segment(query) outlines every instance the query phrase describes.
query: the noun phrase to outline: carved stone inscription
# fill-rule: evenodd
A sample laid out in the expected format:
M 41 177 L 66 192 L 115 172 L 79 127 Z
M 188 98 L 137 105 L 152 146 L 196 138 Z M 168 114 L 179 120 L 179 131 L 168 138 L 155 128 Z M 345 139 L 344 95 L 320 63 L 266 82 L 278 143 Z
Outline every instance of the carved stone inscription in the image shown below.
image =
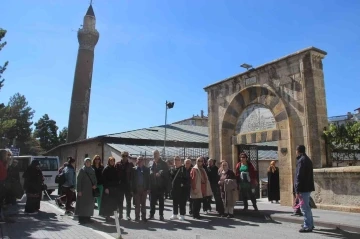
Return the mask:
M 239 118 L 236 127 L 236 132 L 237 134 L 242 133 L 246 133 L 266 130 L 275 129 L 276 129 L 276 121 L 271 111 L 267 108 L 260 104 L 255 104 L 248 106 L 242 113 Z

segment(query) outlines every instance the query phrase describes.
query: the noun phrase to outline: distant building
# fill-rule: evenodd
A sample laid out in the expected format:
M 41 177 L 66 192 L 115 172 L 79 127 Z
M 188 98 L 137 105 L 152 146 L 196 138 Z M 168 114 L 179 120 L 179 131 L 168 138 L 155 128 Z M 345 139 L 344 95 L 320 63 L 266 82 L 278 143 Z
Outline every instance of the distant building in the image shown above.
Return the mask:
M 175 124 L 170 124 L 166 126 L 167 131 L 166 144 L 166 154 L 163 153 L 164 145 L 165 125 L 128 131 L 120 133 L 111 134 L 94 137 L 78 141 L 62 144 L 48 151 L 45 155 L 51 155 L 60 157 L 61 164 L 64 163 L 67 157 L 71 156 L 77 159 L 77 168 L 81 168 L 83 164 L 83 159 L 87 157 L 91 158 L 95 155 L 100 155 L 106 165 L 107 159 L 111 156 L 115 157 L 116 161 L 120 161 L 122 151 L 128 151 L 134 160 L 138 156 L 144 156 L 147 160 L 152 159 L 154 150 L 159 150 L 164 159 L 173 159 L 174 156 L 179 156 L 183 159 L 188 157 L 195 159 L 200 156 L 208 156 L 208 128 L 205 126 L 195 126 Z
M 353 115 L 355 121 L 360 121 L 360 108 L 356 108 L 358 109 L 355 109 L 355 113 Z
M 204 111 L 202 109 L 201 112 L 200 116 L 198 115 L 193 115 L 193 117 L 179 121 L 173 123 L 175 124 L 185 125 L 198 126 L 208 126 L 208 117 L 204 115 Z
M 355 109 L 355 113 L 348 112 L 346 115 L 334 116 L 328 118 L 329 123 L 332 124 L 342 125 L 347 123 L 349 122 L 360 121 L 360 108 L 356 108 L 358 109 Z

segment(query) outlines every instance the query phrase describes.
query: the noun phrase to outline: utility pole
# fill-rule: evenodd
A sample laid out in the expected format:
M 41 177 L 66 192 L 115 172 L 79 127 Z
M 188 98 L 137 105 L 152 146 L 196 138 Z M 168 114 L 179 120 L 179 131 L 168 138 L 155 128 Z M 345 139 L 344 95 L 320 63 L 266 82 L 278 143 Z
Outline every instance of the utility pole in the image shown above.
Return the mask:
M 167 111 L 168 109 L 172 109 L 174 106 L 174 102 L 170 102 L 166 101 L 165 119 L 165 126 L 164 141 L 163 155 L 163 159 L 165 160 L 166 154 L 166 145 L 167 129 Z

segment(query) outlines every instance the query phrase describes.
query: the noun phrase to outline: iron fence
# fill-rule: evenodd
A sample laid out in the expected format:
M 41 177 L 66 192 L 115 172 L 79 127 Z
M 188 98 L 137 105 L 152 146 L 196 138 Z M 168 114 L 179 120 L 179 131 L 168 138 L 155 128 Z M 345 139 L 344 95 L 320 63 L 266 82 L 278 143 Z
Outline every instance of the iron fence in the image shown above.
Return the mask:
M 178 156 L 183 160 L 189 158 L 194 162 L 199 156 L 208 157 L 209 152 L 207 148 L 197 148 L 177 147 L 167 147 L 165 150 L 165 155 L 163 148 L 162 150 L 158 149 L 161 155 L 161 158 L 171 164 L 173 161 L 174 157 Z M 148 163 L 153 160 L 153 151 L 143 151 L 137 154 L 131 154 L 131 159 L 135 161 L 138 156 L 140 156 L 144 157 L 146 164 L 150 164 Z

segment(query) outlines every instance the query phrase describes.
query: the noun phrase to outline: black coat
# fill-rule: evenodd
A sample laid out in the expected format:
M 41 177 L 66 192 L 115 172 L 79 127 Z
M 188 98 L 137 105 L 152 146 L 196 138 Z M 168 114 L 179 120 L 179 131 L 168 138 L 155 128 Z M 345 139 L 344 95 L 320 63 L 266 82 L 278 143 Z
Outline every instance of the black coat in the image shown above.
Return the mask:
M 209 181 L 211 185 L 218 185 L 218 182 L 220 178 L 218 170 L 220 169 L 215 165 L 211 167 L 210 166 L 206 167 L 206 170 Z
M 178 168 L 174 168 L 170 170 L 170 180 L 172 187 L 172 195 L 176 195 L 180 196 L 183 195 L 184 195 L 184 197 L 189 189 L 189 185 L 188 180 L 189 180 L 187 176 L 186 169 L 184 166 L 182 166 Z
M 41 170 L 35 167 L 31 166 L 30 165 L 26 171 L 25 171 L 23 175 L 24 181 L 24 191 L 25 189 L 26 193 L 35 194 L 41 193 L 42 189 L 42 185 L 44 180 L 44 178 Z
M 168 187 L 169 173 L 169 169 L 167 163 L 160 159 L 158 163 L 156 163 L 154 162 L 150 168 L 150 189 L 151 191 L 164 192 L 166 191 Z M 157 177 L 156 176 L 157 172 L 161 176 Z
M 97 180 L 97 185 L 103 185 L 103 172 L 104 168 L 105 167 L 101 166 L 97 168 L 94 166 L 91 167 L 94 169 Z
M 147 191 L 150 190 L 150 169 L 144 166 L 143 166 L 140 172 L 141 174 L 142 172 L 143 180 L 143 189 Z M 139 177 L 138 176 L 138 166 L 134 166 L 136 167 L 133 167 L 131 177 L 132 175 L 131 184 L 131 191 L 135 194 L 137 193 L 138 181 Z
M 115 167 L 113 166 L 106 166 L 102 173 L 102 175 L 103 185 L 104 189 L 114 188 L 118 188 L 119 184 L 119 182 L 117 172 Z
M 131 177 L 132 169 L 134 166 L 132 162 L 126 161 L 126 162 L 122 160 L 115 164 L 115 169 L 116 167 L 119 182 L 121 190 L 130 191 L 131 185 L 130 180 L 131 182 Z
M 119 182 L 117 172 L 115 167 L 113 166 L 106 166 L 102 174 L 103 183 L 104 191 L 102 198 L 101 209 L 100 207 L 99 215 L 106 216 L 112 216 L 117 207 L 117 202 L 119 190 Z M 109 194 L 105 194 L 105 189 L 109 189 Z
M 271 201 L 275 200 L 276 201 L 280 200 L 280 187 L 279 174 L 279 170 L 277 166 L 276 169 L 273 173 L 271 170 L 268 170 L 268 200 Z
M 295 193 L 310 192 L 315 191 L 314 181 L 313 170 L 313 166 L 312 162 L 309 157 L 305 154 L 303 154 L 297 157 L 296 173 L 295 176 L 294 185 Z

